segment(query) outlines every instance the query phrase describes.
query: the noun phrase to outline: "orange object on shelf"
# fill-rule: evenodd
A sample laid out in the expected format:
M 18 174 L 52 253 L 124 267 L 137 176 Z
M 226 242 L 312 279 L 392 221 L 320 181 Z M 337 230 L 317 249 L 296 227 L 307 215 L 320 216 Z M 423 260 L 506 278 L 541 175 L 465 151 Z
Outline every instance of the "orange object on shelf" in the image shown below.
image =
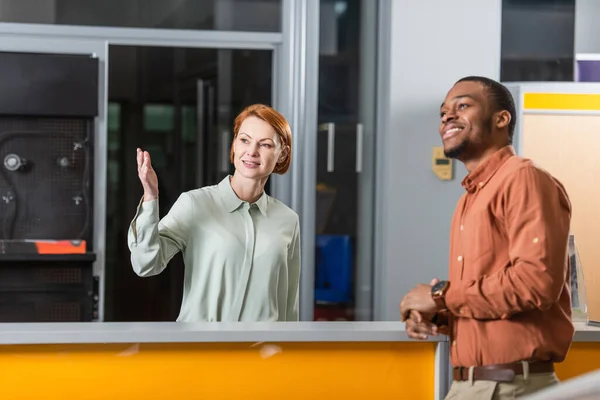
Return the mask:
M 83 240 L 79 241 L 68 241 L 70 240 L 53 241 L 37 240 L 33 242 L 35 243 L 38 254 L 86 254 L 86 241 Z

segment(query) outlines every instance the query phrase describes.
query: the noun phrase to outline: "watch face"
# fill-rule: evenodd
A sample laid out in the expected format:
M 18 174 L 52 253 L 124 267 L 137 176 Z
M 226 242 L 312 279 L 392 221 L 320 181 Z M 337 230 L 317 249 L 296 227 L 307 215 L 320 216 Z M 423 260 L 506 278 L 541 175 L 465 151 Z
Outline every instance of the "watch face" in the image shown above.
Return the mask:
M 440 281 L 434 285 L 431 290 L 431 291 L 435 293 L 435 292 L 439 292 L 439 291 L 443 290 L 447 283 L 446 281 Z

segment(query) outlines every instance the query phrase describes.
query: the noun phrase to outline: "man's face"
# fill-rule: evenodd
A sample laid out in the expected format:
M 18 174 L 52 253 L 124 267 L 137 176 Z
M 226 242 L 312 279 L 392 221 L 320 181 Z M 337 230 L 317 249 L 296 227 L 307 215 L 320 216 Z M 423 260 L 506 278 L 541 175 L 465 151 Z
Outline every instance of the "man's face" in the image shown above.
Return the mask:
M 482 84 L 475 82 L 459 82 L 449 91 L 440 110 L 441 122 L 439 130 L 443 143 L 445 155 L 448 157 L 463 160 L 473 156 L 489 147 L 492 141 L 491 133 L 492 125 L 492 115 L 488 97 Z

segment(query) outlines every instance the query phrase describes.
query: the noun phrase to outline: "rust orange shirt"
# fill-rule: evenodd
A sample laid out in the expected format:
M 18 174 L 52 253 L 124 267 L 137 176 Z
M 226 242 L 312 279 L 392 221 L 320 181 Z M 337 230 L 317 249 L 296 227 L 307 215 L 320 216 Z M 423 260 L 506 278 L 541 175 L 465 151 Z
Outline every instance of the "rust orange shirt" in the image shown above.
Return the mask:
M 548 360 L 559 362 L 565 358 L 574 334 L 574 329 L 571 319 L 571 307 L 568 247 L 571 213 L 571 205 L 564 187 L 548 173 L 538 167 L 530 160 L 516 156 L 512 146 L 507 146 L 496 152 L 467 176 L 462 183 L 466 191 L 457 204 L 451 227 L 449 278 L 450 287 L 446 294 L 446 304 L 451 313 L 449 332 L 451 343 L 451 359 L 454 366 L 475 366 L 514 362 L 522 360 Z

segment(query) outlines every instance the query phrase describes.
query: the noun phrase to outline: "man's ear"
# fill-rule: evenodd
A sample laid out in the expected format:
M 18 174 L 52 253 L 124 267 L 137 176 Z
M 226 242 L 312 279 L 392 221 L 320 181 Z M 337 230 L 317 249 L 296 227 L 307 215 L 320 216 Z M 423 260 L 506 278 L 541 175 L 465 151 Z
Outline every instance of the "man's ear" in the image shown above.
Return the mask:
M 510 123 L 511 119 L 511 113 L 506 110 L 504 110 L 497 113 L 496 120 L 496 124 L 497 128 L 501 129 L 507 127 Z

